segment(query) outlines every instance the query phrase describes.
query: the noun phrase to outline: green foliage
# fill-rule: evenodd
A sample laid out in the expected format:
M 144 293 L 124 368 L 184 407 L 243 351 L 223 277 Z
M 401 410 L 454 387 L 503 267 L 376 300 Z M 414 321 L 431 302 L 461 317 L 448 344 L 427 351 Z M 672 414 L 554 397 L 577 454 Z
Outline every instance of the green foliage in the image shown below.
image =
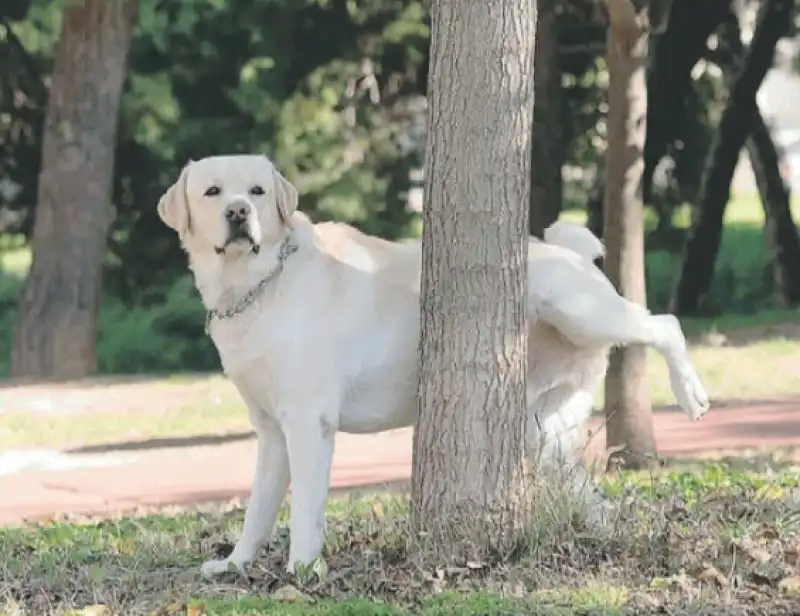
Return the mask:
M 188 275 L 178 279 L 166 293 L 164 301 L 133 309 L 112 298 L 107 300 L 101 311 L 97 352 L 100 372 L 114 374 L 175 372 L 184 370 L 207 371 L 220 369 L 216 350 L 204 330 L 205 312 L 194 288 L 194 282 Z

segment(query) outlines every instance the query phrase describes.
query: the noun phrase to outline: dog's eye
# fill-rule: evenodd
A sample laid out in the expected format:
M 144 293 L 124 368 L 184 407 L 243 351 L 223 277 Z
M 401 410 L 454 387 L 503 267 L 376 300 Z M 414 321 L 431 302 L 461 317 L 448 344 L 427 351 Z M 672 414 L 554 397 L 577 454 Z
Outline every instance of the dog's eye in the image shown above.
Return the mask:
M 207 189 L 204 194 L 204 196 L 209 197 L 217 196 L 221 194 L 221 189 L 218 185 L 213 185 Z
M 258 185 L 251 187 L 250 194 L 256 196 L 264 195 L 265 191 L 264 190 L 261 186 Z

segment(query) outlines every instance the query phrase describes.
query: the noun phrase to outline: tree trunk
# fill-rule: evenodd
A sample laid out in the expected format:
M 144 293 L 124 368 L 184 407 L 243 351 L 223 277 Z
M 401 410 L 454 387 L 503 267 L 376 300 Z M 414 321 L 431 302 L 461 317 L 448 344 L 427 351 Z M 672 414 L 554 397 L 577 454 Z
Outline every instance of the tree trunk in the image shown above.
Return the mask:
M 43 139 L 42 162 L 32 243 L 33 262 L 23 290 L 13 343 L 11 370 L 13 376 L 43 378 L 79 378 L 96 371 L 95 332 L 101 290 L 102 268 L 108 230 L 113 217 L 110 199 L 114 152 L 120 100 L 131 36 L 138 8 L 138 0 L 84 0 L 64 8 L 63 22 L 53 73 Z
M 646 74 L 648 46 L 646 1 L 634 3 L 629 0 L 607 0 L 610 18 L 607 49 L 609 77 L 608 146 L 605 176 L 604 217 L 605 271 L 622 296 L 641 305 L 646 305 L 646 294 L 644 260 L 644 208 L 642 189 L 647 110 L 647 93 Z M 615 451 L 609 462 L 631 468 L 647 466 L 654 459 L 655 445 L 646 368 L 646 349 L 642 346 L 630 346 L 612 351 L 605 383 L 605 411 L 608 448 Z M 616 18 L 626 6 L 629 19 Z
M 783 180 L 780 171 L 780 156 L 769 130 L 759 109 L 757 110 L 751 134 L 746 143 L 746 147 L 765 212 L 767 242 L 772 252 L 772 268 L 776 303 L 784 307 L 800 305 L 800 239 L 791 211 L 790 190 Z
M 535 98 L 533 128 L 530 204 L 530 234 L 541 238 L 545 229 L 558 219 L 562 209 L 562 168 L 564 161 L 564 146 L 561 89 L 562 72 L 559 61 L 555 11 L 557 0 L 539 0 L 534 65 L 534 80 Z
M 754 35 L 742 67 L 732 87 L 711 147 L 694 212 L 694 219 L 689 238 L 685 246 L 681 273 L 671 304 L 672 310 L 680 314 L 691 314 L 700 312 L 710 288 L 721 238 L 725 207 L 730 197 L 730 186 L 740 153 L 751 130 L 757 109 L 755 96 L 773 62 L 777 42 L 787 32 L 793 14 L 794 0 L 765 0 L 760 8 Z
M 800 237 L 792 216 L 790 190 L 782 178 L 780 170 L 781 157 L 761 112 L 757 105 L 752 128 L 745 146 L 755 177 L 766 220 L 766 239 L 772 254 L 772 268 L 775 300 L 778 305 L 785 307 L 800 304 Z M 737 71 L 746 57 L 746 50 L 741 38 L 739 18 L 735 12 L 731 12 L 722 26 L 720 52 L 718 61 L 728 87 L 732 85 Z
M 418 530 L 428 532 L 430 548 L 441 557 L 488 551 L 505 554 L 516 548 L 526 529 L 529 509 L 525 455 L 527 344 L 526 286 L 531 138 L 536 7 L 535 0 L 498 0 L 466 3 L 453 0 L 433 0 L 422 246 L 420 371 L 420 418 L 414 436 L 412 486 L 413 519 Z
M 717 28 L 729 9 L 732 0 L 673 0 L 664 34 L 658 38 L 653 48 L 648 77 L 648 113 L 655 121 L 647 122 L 647 134 L 645 148 L 645 169 L 643 181 L 644 200 L 647 204 L 650 200 L 654 170 L 667 152 L 668 144 L 678 137 L 685 141 L 693 138 L 686 106 L 687 93 L 692 87 L 691 71 L 706 51 L 708 38 Z

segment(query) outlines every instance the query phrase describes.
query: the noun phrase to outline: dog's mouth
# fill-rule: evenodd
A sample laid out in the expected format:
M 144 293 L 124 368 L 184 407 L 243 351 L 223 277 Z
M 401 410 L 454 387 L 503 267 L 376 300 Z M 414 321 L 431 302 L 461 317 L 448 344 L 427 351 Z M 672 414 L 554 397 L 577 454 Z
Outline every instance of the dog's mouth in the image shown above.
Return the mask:
M 222 246 L 215 246 L 215 250 L 218 255 L 224 255 L 229 247 L 236 245 L 238 246 L 243 245 L 248 247 L 250 252 L 254 254 L 258 254 L 260 249 L 259 243 L 255 241 L 246 225 L 243 225 L 232 228 L 229 233 L 227 238 Z

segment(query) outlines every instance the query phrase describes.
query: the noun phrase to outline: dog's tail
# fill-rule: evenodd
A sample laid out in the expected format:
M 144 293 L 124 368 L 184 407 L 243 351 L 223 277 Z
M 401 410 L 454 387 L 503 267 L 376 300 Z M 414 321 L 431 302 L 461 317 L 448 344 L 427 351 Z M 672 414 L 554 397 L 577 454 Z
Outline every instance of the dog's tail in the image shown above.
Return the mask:
M 550 244 L 557 245 L 575 252 L 588 261 L 593 261 L 605 255 L 605 248 L 603 243 L 587 228 L 576 224 L 564 221 L 556 221 L 544 231 L 544 241 Z

